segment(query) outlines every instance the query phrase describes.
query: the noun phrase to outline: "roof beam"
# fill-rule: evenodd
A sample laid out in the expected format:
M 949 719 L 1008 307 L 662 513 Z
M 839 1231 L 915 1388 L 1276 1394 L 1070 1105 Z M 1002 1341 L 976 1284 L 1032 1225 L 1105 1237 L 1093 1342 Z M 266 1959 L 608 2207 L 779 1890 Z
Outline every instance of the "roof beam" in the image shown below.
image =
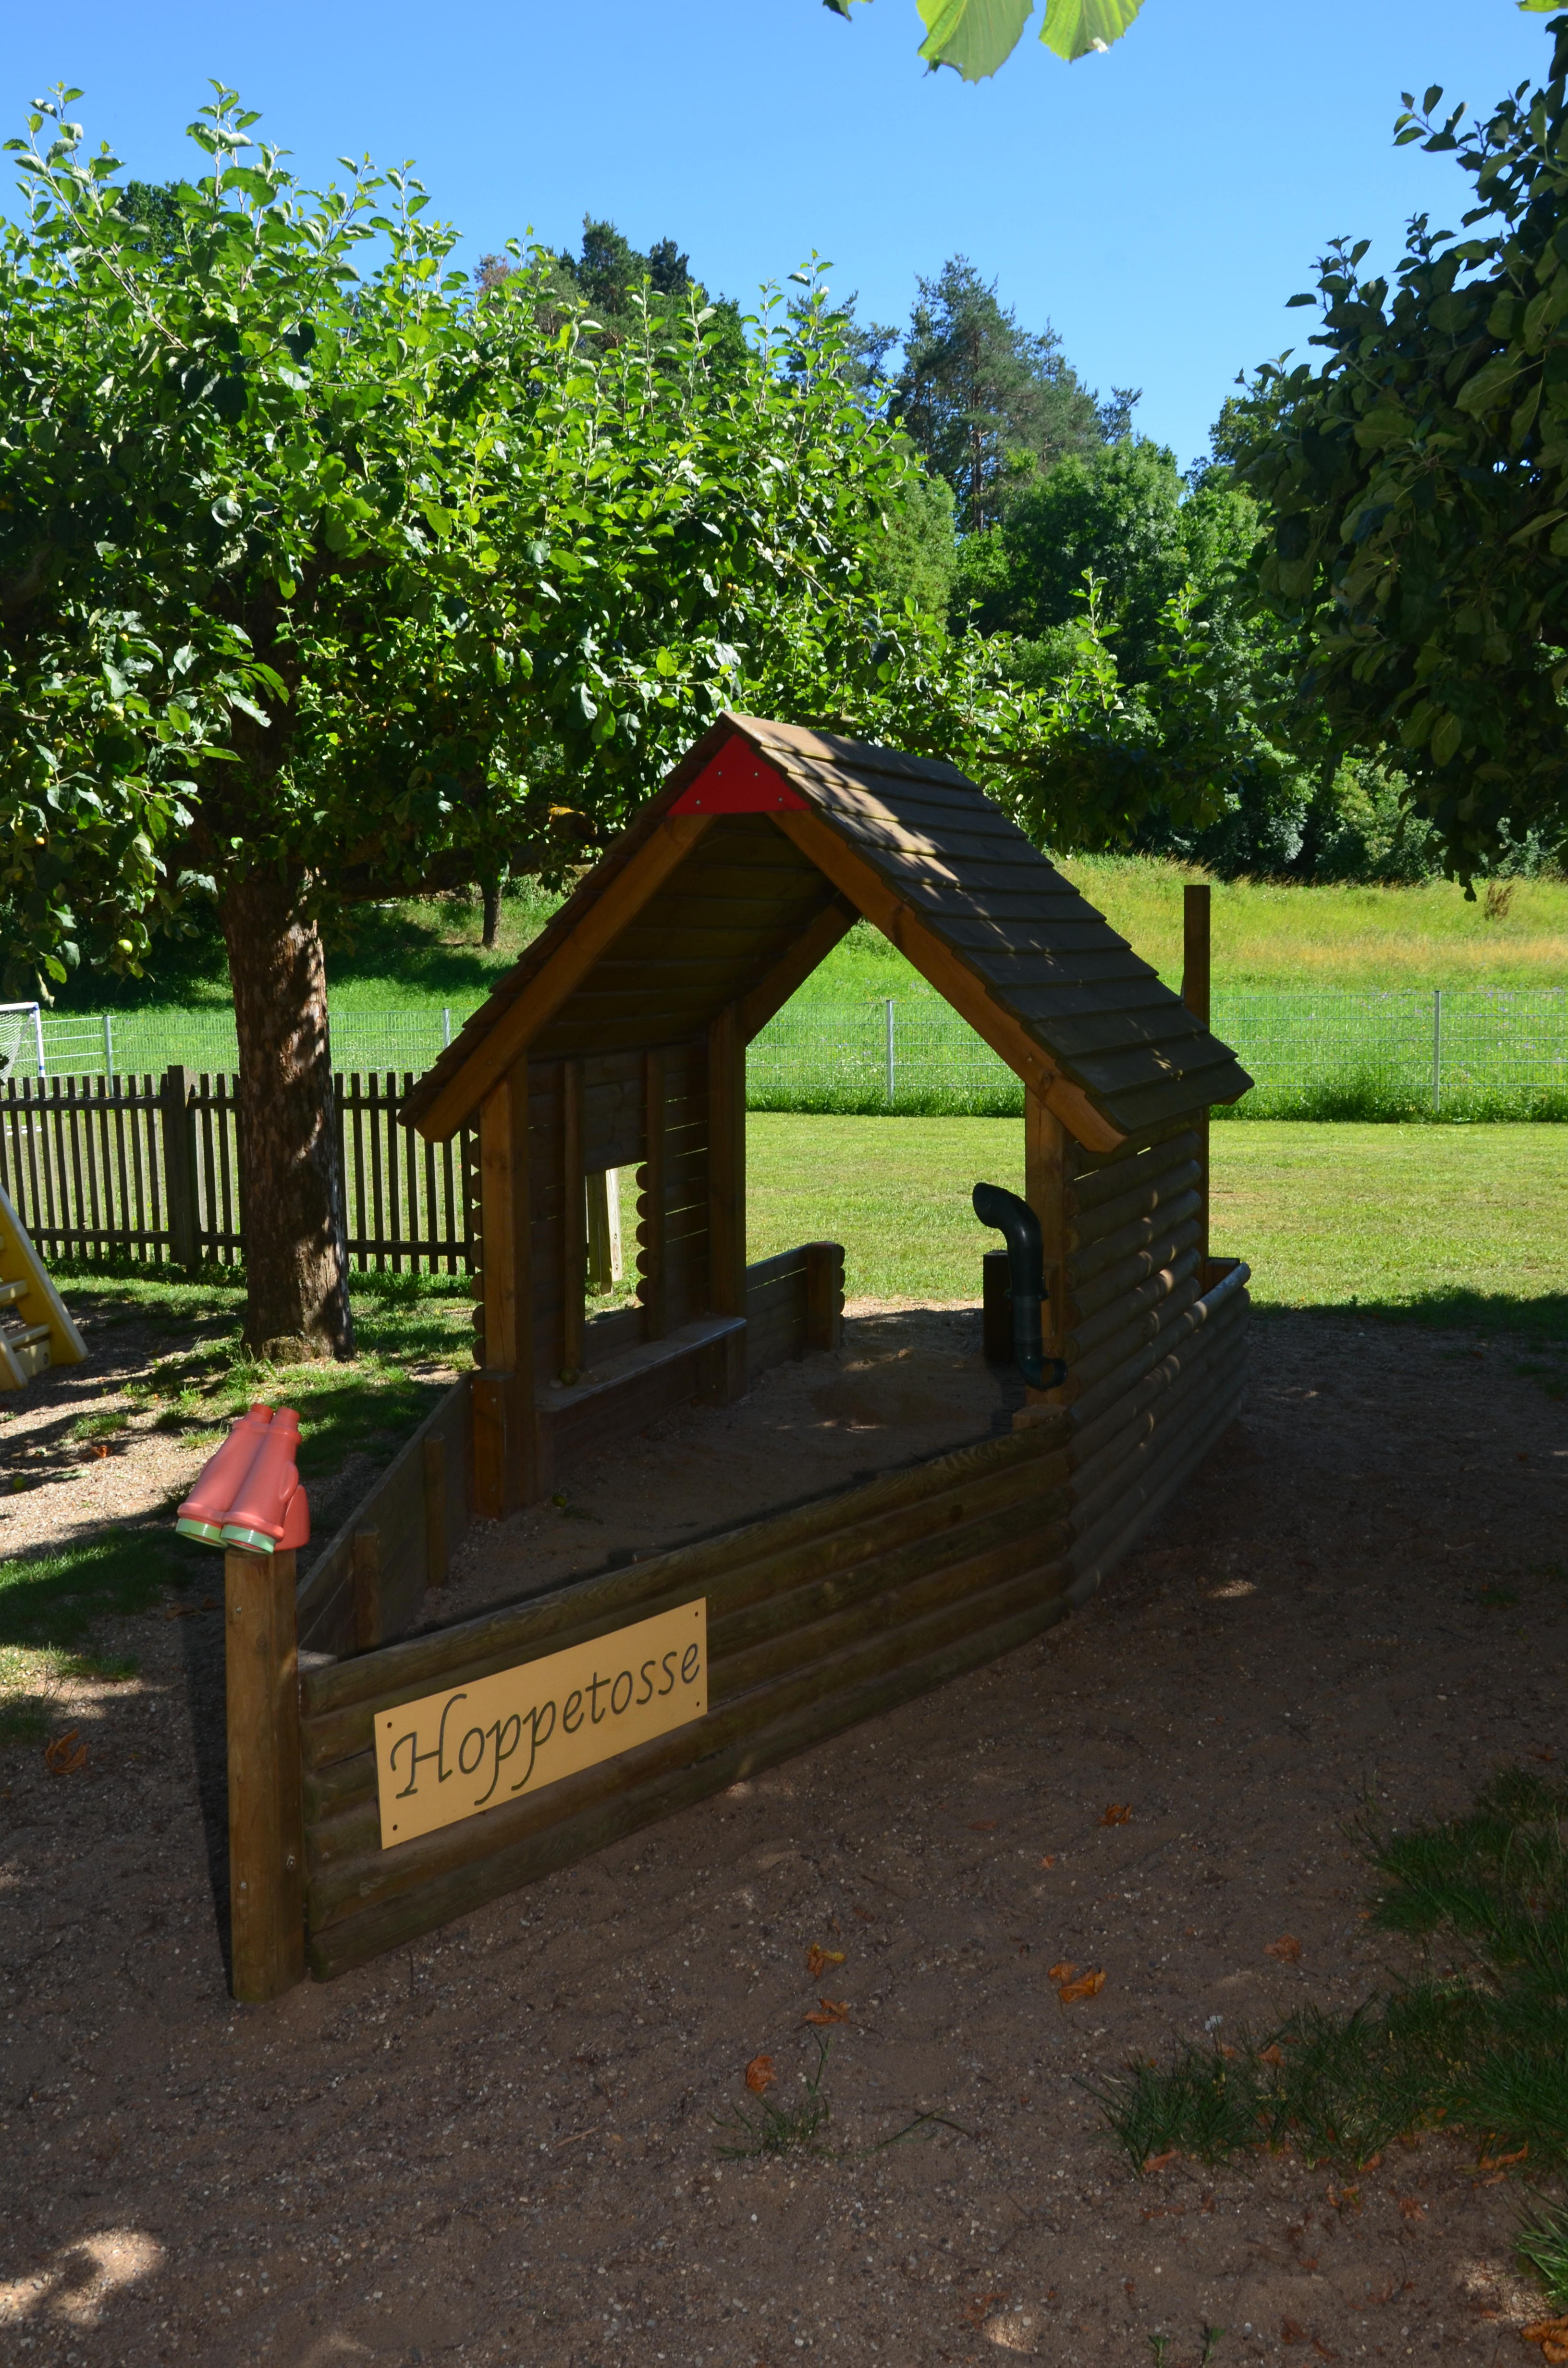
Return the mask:
M 994 1000 L 968 966 L 906 904 L 881 872 L 830 824 L 814 812 L 776 813 L 769 818 L 896 947 L 1088 1150 L 1115 1151 L 1128 1138 L 1095 1109 L 1087 1095 L 1062 1076 L 1036 1040 Z
M 861 916 L 854 905 L 840 896 L 816 915 L 789 951 L 767 974 L 740 1000 L 739 1013 L 743 1040 L 748 1043 L 769 1021 Z
M 590 904 L 558 950 L 504 1011 L 415 1121 L 417 1132 L 427 1141 L 443 1141 L 458 1129 L 538 1034 L 710 826 L 710 815 L 666 814 L 632 857 Z

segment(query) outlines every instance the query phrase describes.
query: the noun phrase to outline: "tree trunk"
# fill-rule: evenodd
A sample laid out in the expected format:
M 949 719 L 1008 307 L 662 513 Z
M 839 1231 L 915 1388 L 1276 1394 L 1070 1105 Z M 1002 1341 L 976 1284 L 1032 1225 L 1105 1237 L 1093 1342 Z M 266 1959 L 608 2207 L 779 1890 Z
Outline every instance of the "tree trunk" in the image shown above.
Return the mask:
M 483 912 L 483 927 L 482 944 L 484 951 L 494 950 L 499 923 L 501 901 L 501 885 L 498 878 L 482 882 Z
M 353 1355 L 335 1111 L 328 1038 L 324 963 L 319 928 L 301 909 L 301 883 L 268 870 L 237 881 L 225 890 L 220 908 L 233 985 L 239 1053 L 240 1181 L 248 1288 L 244 1339 L 247 1349 L 278 1362 Z

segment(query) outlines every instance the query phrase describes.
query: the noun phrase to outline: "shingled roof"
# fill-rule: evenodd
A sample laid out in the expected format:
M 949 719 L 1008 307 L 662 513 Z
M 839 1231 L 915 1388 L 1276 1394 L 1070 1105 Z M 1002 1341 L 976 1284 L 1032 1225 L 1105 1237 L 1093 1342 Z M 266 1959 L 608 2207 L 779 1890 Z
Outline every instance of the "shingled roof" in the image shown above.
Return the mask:
M 403 1114 L 429 1136 L 448 1135 L 518 1053 L 589 1048 L 593 1031 L 572 1037 L 571 1018 L 618 1008 L 665 938 L 699 949 L 682 965 L 687 1024 L 710 1018 L 723 1003 L 750 996 L 758 1025 L 771 1008 L 764 982 L 789 973 L 788 942 L 813 929 L 822 951 L 862 912 L 888 932 L 917 967 L 1093 1148 L 1107 1149 L 1208 1104 L 1234 1102 L 1253 1082 L 1237 1061 L 996 804 L 950 765 L 745 715 L 726 714 L 693 749 L 406 1099 Z M 741 926 L 761 905 L 728 903 L 723 882 L 759 876 L 762 863 L 778 882 L 765 925 Z M 749 875 L 722 870 L 725 862 L 752 864 Z

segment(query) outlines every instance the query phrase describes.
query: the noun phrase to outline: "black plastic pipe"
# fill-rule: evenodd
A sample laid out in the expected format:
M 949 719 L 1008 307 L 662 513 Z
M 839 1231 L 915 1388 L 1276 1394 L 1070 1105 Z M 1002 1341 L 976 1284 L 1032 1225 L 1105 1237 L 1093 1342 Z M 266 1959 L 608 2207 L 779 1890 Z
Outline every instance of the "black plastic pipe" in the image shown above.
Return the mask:
M 971 1202 L 979 1221 L 1002 1232 L 1009 1259 L 1009 1290 L 1012 1305 L 1015 1361 L 1027 1384 L 1037 1389 L 1052 1389 L 1066 1381 L 1066 1363 L 1044 1357 L 1042 1345 L 1043 1246 L 1039 1217 L 1026 1201 L 1004 1188 L 979 1181 L 972 1190 Z

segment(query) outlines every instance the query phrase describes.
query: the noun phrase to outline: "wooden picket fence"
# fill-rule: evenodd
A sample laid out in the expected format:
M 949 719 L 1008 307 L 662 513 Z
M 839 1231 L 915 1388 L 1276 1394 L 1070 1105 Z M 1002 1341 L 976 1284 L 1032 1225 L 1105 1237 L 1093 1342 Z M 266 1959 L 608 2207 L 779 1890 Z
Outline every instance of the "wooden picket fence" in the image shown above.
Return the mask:
M 47 1255 L 102 1263 L 126 1257 L 196 1269 L 207 1262 L 235 1263 L 244 1255 L 244 1221 L 240 1200 L 237 1078 L 171 1066 L 160 1076 L 62 1076 L 13 1079 L 0 1087 L 0 1179 L 37 1246 Z M 422 1144 L 396 1115 L 413 1073 L 336 1076 L 338 1147 L 348 1259 L 360 1269 L 468 1271 L 472 1265 L 470 1179 L 478 1147 L 473 1129 L 437 1145 Z

